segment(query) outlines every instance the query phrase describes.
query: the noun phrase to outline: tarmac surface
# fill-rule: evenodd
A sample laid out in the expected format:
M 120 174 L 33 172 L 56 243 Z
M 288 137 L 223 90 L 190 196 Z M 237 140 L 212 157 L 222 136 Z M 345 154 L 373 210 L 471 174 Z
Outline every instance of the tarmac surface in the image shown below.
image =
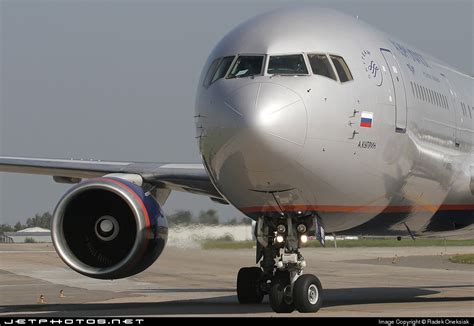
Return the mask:
M 51 244 L 0 244 L 0 316 L 54 317 L 59 316 L 79 317 L 120 316 L 140 317 L 147 316 L 288 316 L 273 313 L 266 297 L 263 304 L 249 305 L 238 305 L 235 289 L 236 277 L 239 267 L 254 266 L 255 250 L 210 250 L 167 248 L 161 257 L 147 271 L 126 279 L 110 281 L 90 279 L 71 270 L 60 260 Z M 316 317 L 320 316 L 437 317 L 474 317 L 474 265 L 453 264 L 447 258 L 454 253 L 474 253 L 473 247 L 425 247 L 420 248 L 307 248 L 302 251 L 308 266 L 304 272 L 316 274 L 321 281 L 324 289 L 324 301 L 322 309 L 317 314 L 301 314 L 294 312 L 290 316 Z M 45 298 L 43 303 L 38 303 L 41 295 Z M 64 297 L 58 295 L 62 289 Z

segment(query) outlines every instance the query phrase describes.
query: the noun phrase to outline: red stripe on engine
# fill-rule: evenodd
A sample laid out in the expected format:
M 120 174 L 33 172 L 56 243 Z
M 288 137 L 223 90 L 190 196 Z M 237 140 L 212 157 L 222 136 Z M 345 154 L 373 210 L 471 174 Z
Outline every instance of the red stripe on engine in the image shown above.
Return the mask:
M 135 198 L 139 203 L 141 207 L 145 214 L 145 220 L 147 229 L 149 229 L 151 224 L 148 212 L 142 200 L 131 188 L 124 184 L 120 182 L 113 179 L 105 178 L 101 178 L 99 179 L 110 181 L 124 188 L 135 197 Z

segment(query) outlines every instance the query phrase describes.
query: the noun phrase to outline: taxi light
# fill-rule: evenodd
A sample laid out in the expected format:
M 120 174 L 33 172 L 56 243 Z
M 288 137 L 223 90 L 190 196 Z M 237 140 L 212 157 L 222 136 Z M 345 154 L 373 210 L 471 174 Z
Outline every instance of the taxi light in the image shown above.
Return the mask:
M 299 224 L 297 227 L 297 231 L 300 233 L 305 233 L 307 229 L 305 224 Z
M 286 229 L 285 225 L 281 224 L 277 226 L 277 232 L 281 234 L 285 233 Z

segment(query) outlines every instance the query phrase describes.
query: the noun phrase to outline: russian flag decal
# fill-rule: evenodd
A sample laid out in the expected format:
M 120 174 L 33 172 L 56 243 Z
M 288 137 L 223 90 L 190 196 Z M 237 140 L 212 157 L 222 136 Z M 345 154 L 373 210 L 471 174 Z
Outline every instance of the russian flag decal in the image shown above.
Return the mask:
M 360 127 L 372 128 L 373 118 L 373 112 L 369 112 L 363 111 L 361 114 L 361 118 Z

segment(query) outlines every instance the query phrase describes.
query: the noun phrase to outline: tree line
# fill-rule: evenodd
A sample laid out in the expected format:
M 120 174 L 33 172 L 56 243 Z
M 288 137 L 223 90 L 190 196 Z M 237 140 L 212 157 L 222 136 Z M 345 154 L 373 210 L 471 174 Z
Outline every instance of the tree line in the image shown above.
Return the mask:
M 47 229 L 50 229 L 52 217 L 52 215 L 49 211 L 41 214 L 35 214 L 35 216 L 27 219 L 26 224 L 22 224 L 21 222 L 18 222 L 14 225 L 2 224 L 0 226 L 0 232 L 16 232 L 20 230 L 32 227 L 39 227 Z
M 172 214 L 167 216 L 169 225 L 172 226 L 196 224 L 211 225 L 216 225 L 220 224 L 227 225 L 234 225 L 251 224 L 251 219 L 246 217 L 238 218 L 236 217 L 224 223 L 219 223 L 220 219 L 216 210 L 210 209 L 206 211 L 202 211 L 195 217 L 192 212 L 188 210 L 179 210 Z M 26 224 L 18 222 L 14 225 L 0 224 L 0 232 L 17 232 L 17 231 L 32 227 L 42 227 L 40 228 L 50 229 L 51 225 L 52 215 L 49 211 L 41 214 L 35 214 L 35 216 L 27 219 Z

